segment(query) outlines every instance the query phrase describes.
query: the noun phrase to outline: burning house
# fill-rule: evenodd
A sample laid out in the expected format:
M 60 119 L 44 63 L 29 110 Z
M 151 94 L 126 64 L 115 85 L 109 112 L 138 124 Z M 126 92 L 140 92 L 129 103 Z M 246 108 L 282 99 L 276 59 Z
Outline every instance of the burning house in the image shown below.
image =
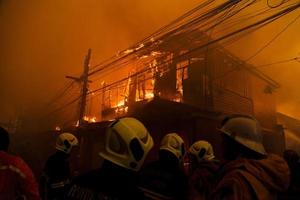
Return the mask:
M 277 124 L 276 119 L 276 105 L 274 91 L 280 86 L 275 81 L 261 72 L 256 68 L 236 57 L 219 44 L 206 45 L 211 39 L 200 31 L 194 31 L 190 34 L 177 34 L 167 38 L 163 41 L 157 40 L 150 45 L 142 44 L 134 49 L 130 49 L 122 52 L 124 58 L 121 63 L 111 66 L 115 70 L 109 76 L 123 72 L 125 76 L 121 79 L 113 80 L 111 84 L 102 82 L 99 97 L 101 108 L 101 123 L 86 126 L 81 132 L 84 139 L 82 152 L 91 152 L 102 147 L 104 131 L 103 126 L 107 125 L 107 121 L 124 116 L 132 116 L 141 120 L 153 135 L 157 148 L 161 138 L 168 132 L 177 132 L 183 137 L 188 145 L 198 139 L 205 139 L 211 142 L 216 148 L 216 154 L 220 156 L 220 139 L 217 129 L 222 118 L 229 114 L 246 114 L 255 116 L 261 123 L 263 128 L 265 148 L 270 152 L 281 153 L 284 148 L 284 143 L 281 143 L 283 136 L 283 132 Z M 85 166 L 97 166 L 100 160 L 96 152 L 85 157 L 83 162 Z M 142 47 L 143 51 L 136 51 Z M 156 157 L 154 152 L 152 157 Z M 93 134 L 90 132 L 98 132 Z

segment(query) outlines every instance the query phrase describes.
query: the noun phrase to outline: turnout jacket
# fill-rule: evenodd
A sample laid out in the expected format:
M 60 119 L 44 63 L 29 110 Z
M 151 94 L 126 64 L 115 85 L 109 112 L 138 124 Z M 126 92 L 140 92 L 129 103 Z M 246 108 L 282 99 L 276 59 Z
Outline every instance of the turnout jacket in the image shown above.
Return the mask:
M 257 160 L 241 158 L 233 161 L 231 161 L 224 165 L 222 169 L 219 181 L 210 199 L 221 200 L 219 199 L 226 200 L 250 200 L 254 199 L 261 200 L 271 200 L 277 198 L 277 193 L 285 191 L 288 188 L 290 180 L 290 174 L 288 166 L 284 159 L 279 156 L 270 154 L 265 159 Z
M 0 151 L 0 199 L 3 200 L 28 199 L 27 200 L 40 200 L 37 183 L 31 170 L 25 162 L 20 158 L 16 156 L 11 155 L 4 151 Z

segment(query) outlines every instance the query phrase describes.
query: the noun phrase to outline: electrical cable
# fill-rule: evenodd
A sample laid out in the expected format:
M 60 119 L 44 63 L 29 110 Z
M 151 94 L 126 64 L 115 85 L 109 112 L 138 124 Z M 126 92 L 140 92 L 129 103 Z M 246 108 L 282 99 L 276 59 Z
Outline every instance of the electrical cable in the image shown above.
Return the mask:
M 214 40 L 210 41 L 206 44 L 199 47 L 197 47 L 191 50 L 190 51 L 180 55 L 175 58 L 171 59 L 173 60 L 177 59 L 196 51 L 202 49 L 202 48 L 208 46 L 206 45 L 211 45 L 220 41 L 226 39 L 242 32 L 246 30 L 251 29 L 257 27 L 261 28 L 261 27 L 273 22 L 274 21 L 292 11 L 300 7 L 300 3 L 283 10 L 278 12 L 275 14 L 245 27 L 228 34 L 224 36 L 218 38 Z M 114 84 L 116 84 L 125 80 L 129 78 L 131 78 L 137 75 L 145 72 L 152 69 L 153 67 L 150 67 L 148 68 L 135 73 L 129 77 L 126 77 L 118 81 L 114 82 L 111 84 L 101 88 L 93 90 L 94 93 L 102 90 Z M 159 64 L 160 65 L 162 65 L 170 61 L 171 60 L 168 60 L 164 62 Z M 159 65 L 155 65 L 157 66 L 153 66 L 156 67 Z
M 189 51 L 178 56 L 172 59 L 172 60 L 176 60 L 194 52 L 216 43 L 232 37 L 239 34 L 252 29 L 252 30 L 256 30 L 274 21 L 290 12 L 291 12 L 300 7 L 300 3 L 297 4 L 293 6 L 291 6 L 272 15 L 259 21 L 232 32 L 230 33 L 208 42 L 205 44 L 198 47 L 194 48 Z M 128 77 L 123 78 L 110 84 L 92 91 L 89 91 L 87 95 L 98 92 L 118 83 L 119 83 L 133 77 L 159 66 L 161 66 L 169 62 L 169 60 L 167 60 L 154 66 L 141 70 L 133 74 Z M 71 105 L 77 101 L 79 98 L 80 100 L 81 94 L 80 96 L 74 99 L 68 103 L 58 108 L 52 112 L 47 115 L 47 116 L 66 108 L 67 106 Z M 114 61 L 106 66 L 110 66 L 111 64 L 117 62 L 115 61 Z M 206 15 L 210 16 L 209 14 Z
M 282 34 L 292 25 L 300 18 L 300 14 L 290 22 L 279 32 L 273 37 L 272 37 L 270 41 L 268 42 L 257 51 L 251 56 L 246 59 L 246 61 L 248 61 L 252 59 L 262 52 L 265 49 L 269 46 Z
M 254 67 L 256 68 L 260 68 L 267 67 L 280 64 L 287 63 L 295 61 L 299 62 L 298 59 L 299 61 L 300 57 L 294 57 L 294 58 L 283 60 L 271 63 L 260 65 Z

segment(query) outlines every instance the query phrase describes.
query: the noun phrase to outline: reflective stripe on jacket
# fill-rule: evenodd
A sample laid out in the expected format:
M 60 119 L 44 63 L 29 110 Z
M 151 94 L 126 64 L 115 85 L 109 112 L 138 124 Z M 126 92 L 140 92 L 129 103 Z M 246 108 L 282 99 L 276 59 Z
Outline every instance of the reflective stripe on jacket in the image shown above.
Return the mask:
M 21 158 L 14 156 L 0 150 L 0 200 L 13 200 L 22 197 L 23 199 L 34 200 L 39 200 L 40 198 L 38 191 L 37 184 L 35 179 L 31 170 L 28 166 Z

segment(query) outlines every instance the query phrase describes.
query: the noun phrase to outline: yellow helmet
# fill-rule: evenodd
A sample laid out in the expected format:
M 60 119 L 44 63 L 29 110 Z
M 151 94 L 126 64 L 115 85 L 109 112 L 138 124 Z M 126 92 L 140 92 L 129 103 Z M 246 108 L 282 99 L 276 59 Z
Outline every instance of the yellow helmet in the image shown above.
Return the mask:
M 204 140 L 199 140 L 191 145 L 189 149 L 189 153 L 195 156 L 196 157 L 198 162 L 200 162 L 204 160 L 206 161 L 210 161 L 214 159 L 215 158 L 212 145 L 208 142 Z
M 261 128 L 259 122 L 253 117 L 245 115 L 234 115 L 227 118 L 223 121 L 223 127 L 219 130 L 233 139 L 237 142 L 254 151 L 263 155 L 267 154 L 266 153 L 266 152 L 263 145 L 263 137 L 261 132 Z
M 115 121 L 109 125 L 106 134 L 106 141 L 104 150 L 100 154 L 103 158 L 112 162 L 117 165 L 131 170 L 138 171 L 141 167 L 148 153 L 153 146 L 153 140 L 151 136 L 147 130 L 141 122 L 134 118 L 122 118 Z
M 78 145 L 78 140 L 73 134 L 69 133 L 62 133 L 57 137 L 56 144 L 56 149 L 60 151 L 62 151 L 68 154 L 70 153 L 73 147 Z
M 165 150 L 170 152 L 175 155 L 178 159 L 179 160 L 181 160 L 183 157 L 185 153 L 185 148 L 183 139 L 176 133 L 170 133 L 166 135 L 165 135 L 162 140 L 161 143 L 160 150 Z

